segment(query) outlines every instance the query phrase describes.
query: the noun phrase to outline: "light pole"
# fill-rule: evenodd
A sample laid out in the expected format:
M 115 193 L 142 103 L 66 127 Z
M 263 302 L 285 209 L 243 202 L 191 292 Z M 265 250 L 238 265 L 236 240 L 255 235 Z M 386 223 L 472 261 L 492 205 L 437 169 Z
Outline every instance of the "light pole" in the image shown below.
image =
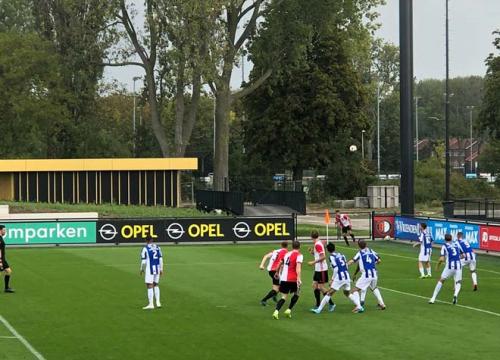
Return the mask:
M 379 176 L 380 174 L 380 84 L 381 83 L 377 82 L 377 172 Z
M 446 6 L 446 20 L 445 24 L 446 30 L 446 76 L 445 86 L 446 90 L 445 109 L 445 201 L 450 201 L 450 160 L 449 137 L 449 99 L 450 95 L 449 88 L 449 1 L 445 0 Z
M 133 80 L 133 143 L 134 153 L 135 155 L 136 141 L 135 137 L 136 133 L 136 95 L 135 82 L 140 79 L 142 78 L 138 76 L 134 76 L 132 80 Z
M 364 130 L 362 130 L 362 134 L 360 135 L 362 135 L 361 139 L 362 151 L 362 158 L 364 161 L 365 156 L 364 151 L 364 135 L 366 131 Z
M 466 107 L 470 112 L 470 171 L 472 174 L 473 170 L 473 109 L 476 107 L 474 106 L 466 106 Z
M 421 98 L 417 96 L 415 98 L 415 111 L 416 129 L 416 160 L 418 163 L 419 159 L 419 132 L 418 113 L 418 100 Z

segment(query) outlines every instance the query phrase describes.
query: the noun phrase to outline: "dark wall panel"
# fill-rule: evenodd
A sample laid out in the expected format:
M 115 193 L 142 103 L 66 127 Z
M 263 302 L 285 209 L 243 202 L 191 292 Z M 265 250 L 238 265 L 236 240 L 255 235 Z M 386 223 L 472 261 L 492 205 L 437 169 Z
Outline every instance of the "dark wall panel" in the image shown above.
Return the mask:
M 21 190 L 19 184 L 20 174 L 18 173 L 14 173 L 14 199 L 17 201 L 21 201 L 21 197 L 20 190 Z
M 39 201 L 42 202 L 47 202 L 49 201 L 48 192 L 49 192 L 48 187 L 48 172 L 39 172 L 38 175 L 38 193 Z
M 63 201 L 62 194 L 62 173 L 60 172 L 56 172 L 55 175 L 55 194 L 54 196 L 55 202 L 61 202 Z
M 164 199 L 165 193 L 164 184 L 164 180 L 163 176 L 164 172 L 162 171 L 156 171 L 156 204 L 159 205 L 164 205 Z
M 130 171 L 130 203 L 133 204 L 139 204 L 139 193 L 140 189 L 139 188 L 139 171 Z
M 109 171 L 102 171 L 101 174 L 101 201 L 104 203 L 111 203 L 111 172 Z
M 118 203 L 119 197 L 119 172 L 115 172 L 117 171 L 111 173 L 112 179 L 112 185 L 113 189 L 112 194 L 112 202 L 114 203 Z
M 166 199 L 166 206 L 171 206 L 171 172 L 169 171 L 163 171 L 165 175 L 165 182 L 164 186 Z
M 97 176 L 95 171 L 89 171 L 88 174 L 88 202 L 91 203 L 95 203 L 97 198 L 95 197 L 97 196 L 96 187 Z
M 36 172 L 30 172 L 27 174 L 28 182 L 28 200 L 31 202 L 36 202 L 37 200 L 37 183 Z
M 140 171 L 139 174 L 140 178 L 139 183 L 140 194 L 139 201 L 140 204 L 146 204 L 146 176 L 147 178 L 146 173 L 145 171 Z
M 84 203 L 86 203 L 86 196 L 87 192 L 86 183 L 86 173 L 85 171 L 81 171 L 79 172 L 78 173 L 78 196 L 79 202 Z
M 63 201 L 66 203 L 73 203 L 73 173 L 71 172 L 64 172 L 62 173 L 63 179 Z
M 172 205 L 173 207 L 177 207 L 178 206 L 177 191 L 178 182 L 177 179 L 177 171 L 171 171 L 173 180 L 173 182 L 172 189 L 173 187 L 172 195 L 173 193 Z
M 21 173 L 20 176 L 21 181 L 20 182 L 20 200 L 23 201 L 27 201 L 27 185 L 26 187 L 27 181 L 27 173 Z
M 120 174 L 120 184 L 121 190 L 120 188 L 121 198 L 121 204 L 128 204 L 129 199 L 128 194 L 128 172 L 126 171 L 121 171 Z
M 155 175 L 153 171 L 148 171 L 147 174 L 147 204 L 150 205 L 155 205 Z

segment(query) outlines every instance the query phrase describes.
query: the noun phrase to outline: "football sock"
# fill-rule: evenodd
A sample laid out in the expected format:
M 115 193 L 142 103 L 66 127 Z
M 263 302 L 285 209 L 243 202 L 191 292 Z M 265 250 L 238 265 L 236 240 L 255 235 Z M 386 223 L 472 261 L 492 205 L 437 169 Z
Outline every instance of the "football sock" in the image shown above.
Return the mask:
M 354 242 L 355 242 L 355 238 L 353 234 L 350 235 L 353 241 Z
M 159 303 L 160 303 L 160 290 L 158 286 L 155 286 L 154 289 L 154 295 L 156 299 L 156 302 Z
M 419 271 L 421 275 L 421 276 L 425 276 L 424 270 L 423 266 L 419 265 Z
M 364 302 L 366 297 L 366 291 L 368 290 L 361 290 L 360 299 L 361 302 Z
M 359 298 L 359 294 L 358 292 L 354 292 L 348 296 L 350 300 L 354 303 L 357 308 L 359 308 L 361 307 Z
M 346 244 L 349 246 L 350 246 L 349 242 L 347 238 L 348 237 L 344 235 L 344 239 Z
M 147 291 L 148 298 L 149 304 L 150 305 L 154 304 L 153 303 L 154 292 L 153 288 L 148 288 Z
M 381 294 L 379 289 L 377 288 L 373 290 L 373 293 L 377 299 L 378 303 L 381 305 L 385 305 Z
M 427 274 L 430 275 L 431 275 L 431 266 L 428 266 L 427 269 Z
M 296 293 L 291 299 L 290 306 L 289 304 L 289 309 L 291 310 L 297 302 L 299 298 L 299 297 Z
M 320 297 L 321 291 L 318 289 L 314 289 L 314 294 L 316 302 L 316 307 L 318 307 L 319 306 L 321 301 Z
M 317 307 L 318 311 L 321 311 L 331 299 L 330 295 L 325 295 L 321 302 L 319 306 Z
M 458 296 L 459 293 L 461 289 L 461 283 L 455 283 L 455 287 L 454 296 Z
M 5 289 L 8 289 L 9 288 L 10 276 L 11 275 L 5 275 L 4 279 L 5 285 Z
M 477 274 L 478 273 L 474 272 L 470 275 L 472 276 L 472 280 L 474 285 L 477 285 Z
M 329 301 L 328 301 L 330 305 L 334 305 L 334 303 L 330 295 L 329 297 Z M 323 296 L 327 297 L 326 296 L 328 295 L 328 291 L 325 291 L 323 294 Z
M 275 290 L 271 290 L 261 301 L 265 302 L 271 298 L 277 295 L 277 292 Z
M 278 310 L 279 311 L 285 302 L 285 299 L 280 299 L 277 304 L 276 306 L 276 310 Z
M 434 290 L 433 297 L 432 295 L 432 300 L 435 300 L 440 291 L 442 286 L 442 282 L 440 281 L 438 281 Z

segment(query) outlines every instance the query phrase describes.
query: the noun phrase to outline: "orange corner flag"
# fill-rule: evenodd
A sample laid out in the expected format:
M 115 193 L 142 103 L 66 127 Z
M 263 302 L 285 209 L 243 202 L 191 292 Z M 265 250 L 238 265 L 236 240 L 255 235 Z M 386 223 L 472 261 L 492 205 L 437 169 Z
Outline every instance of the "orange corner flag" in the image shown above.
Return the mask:
M 330 214 L 328 209 L 325 209 L 325 213 L 324 218 L 325 224 L 329 224 L 330 222 Z

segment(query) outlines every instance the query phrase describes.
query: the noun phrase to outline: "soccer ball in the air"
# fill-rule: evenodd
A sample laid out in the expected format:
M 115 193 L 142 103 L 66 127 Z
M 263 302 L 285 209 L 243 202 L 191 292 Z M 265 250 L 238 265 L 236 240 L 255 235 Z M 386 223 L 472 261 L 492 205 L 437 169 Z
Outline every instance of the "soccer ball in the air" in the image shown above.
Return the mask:
M 349 148 L 350 151 L 353 152 L 357 151 L 357 146 L 355 145 L 351 145 Z

